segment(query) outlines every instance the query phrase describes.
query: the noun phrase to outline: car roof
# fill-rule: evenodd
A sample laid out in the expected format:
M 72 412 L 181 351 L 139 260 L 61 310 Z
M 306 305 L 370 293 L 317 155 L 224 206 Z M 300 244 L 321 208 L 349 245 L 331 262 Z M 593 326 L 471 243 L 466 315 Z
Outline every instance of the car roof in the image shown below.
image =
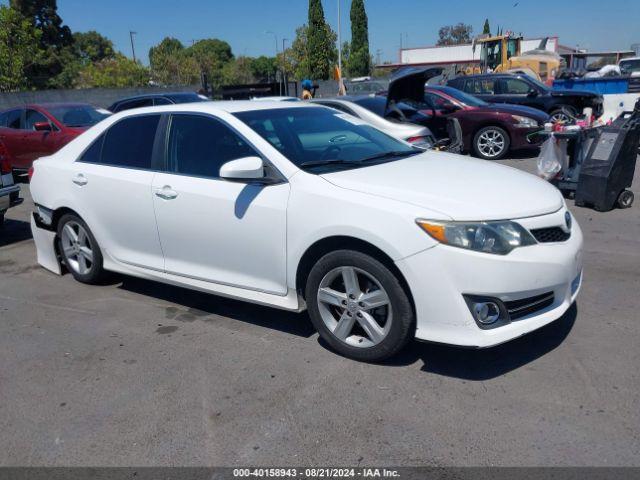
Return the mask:
M 195 92 L 188 91 L 186 92 L 162 92 L 148 93 L 137 95 L 132 96 L 120 99 L 113 103 L 117 104 L 128 101 L 147 98 L 164 97 L 173 97 L 192 96 L 198 94 Z
M 227 101 L 216 101 L 176 104 L 151 107 L 147 107 L 125 110 L 114 115 L 121 118 L 142 113 L 185 112 L 215 113 L 221 111 L 229 113 L 236 113 L 248 111 L 269 110 L 311 107 L 312 108 L 324 108 L 320 105 L 304 101 L 296 102 L 268 101 L 262 101 L 258 102 L 251 100 L 231 100 Z
M 523 74 L 505 73 L 488 73 L 484 74 L 462 75 L 451 80 L 465 79 L 484 78 L 490 77 L 493 78 L 505 78 L 520 77 L 524 76 Z
M 42 109 L 66 107 L 73 107 L 84 106 L 93 107 L 93 105 L 87 103 L 77 102 L 45 102 L 41 103 L 29 103 L 21 105 L 17 105 L 13 107 L 2 110 L 7 111 L 19 109 L 30 108 Z

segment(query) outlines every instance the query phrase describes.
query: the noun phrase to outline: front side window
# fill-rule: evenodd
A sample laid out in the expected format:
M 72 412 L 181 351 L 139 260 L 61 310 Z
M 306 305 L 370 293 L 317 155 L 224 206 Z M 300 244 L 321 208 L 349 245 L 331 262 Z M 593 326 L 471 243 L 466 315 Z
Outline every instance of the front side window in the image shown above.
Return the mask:
M 50 114 L 54 116 L 61 123 L 68 127 L 88 127 L 93 125 L 108 117 L 110 113 L 103 110 L 102 111 L 88 105 L 75 105 L 73 106 L 67 106 L 53 107 L 49 109 Z
M 258 155 L 254 149 L 243 139 L 229 127 L 220 121 L 208 116 L 181 114 L 172 116 L 168 144 L 168 153 L 169 171 L 182 174 L 210 178 L 218 178 L 220 169 L 223 164 L 229 161 L 245 157 Z
M 235 115 L 271 144 L 293 163 L 301 168 L 317 173 L 323 173 L 337 169 L 354 168 L 396 160 L 419 153 L 420 151 L 387 135 L 361 120 L 328 108 L 316 107 L 300 107 L 239 112 Z
M 502 94 L 510 94 L 514 95 L 525 94 L 529 93 L 533 88 L 527 83 L 521 80 L 517 79 L 501 79 L 502 85 Z
M 25 119 L 25 124 L 24 129 L 29 130 L 35 130 L 35 124 L 44 122 L 45 123 L 50 123 L 48 119 L 41 113 L 35 110 L 31 109 L 27 109 Z
M 152 163 L 153 147 L 157 128 L 161 115 L 143 115 L 126 118 L 116 123 L 108 129 L 104 136 L 99 163 L 111 166 L 126 167 L 140 169 L 151 169 Z M 93 144 L 85 155 L 95 146 Z

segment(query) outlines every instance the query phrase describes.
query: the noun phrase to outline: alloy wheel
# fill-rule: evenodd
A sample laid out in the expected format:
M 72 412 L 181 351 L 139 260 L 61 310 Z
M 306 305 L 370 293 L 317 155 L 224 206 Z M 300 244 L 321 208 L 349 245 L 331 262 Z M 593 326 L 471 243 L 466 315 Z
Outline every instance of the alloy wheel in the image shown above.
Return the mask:
M 483 132 L 478 138 L 477 145 L 478 150 L 485 156 L 489 158 L 494 158 L 499 156 L 503 153 L 506 144 L 506 140 L 504 136 L 500 131 L 490 129 Z
M 61 246 L 68 267 L 72 269 L 77 273 L 81 275 L 85 275 L 89 273 L 94 263 L 94 254 L 92 245 L 88 234 L 84 227 L 78 223 L 73 221 L 69 221 L 64 226 L 61 233 Z
M 389 333 L 392 322 L 392 311 L 390 297 L 378 280 L 368 273 L 358 268 L 349 266 L 344 266 L 333 269 L 324 276 L 320 283 L 317 296 L 318 307 L 323 321 L 330 332 L 339 340 L 349 345 L 362 348 L 372 347 L 382 342 Z
M 562 111 L 559 111 L 550 116 L 551 123 L 557 123 L 568 124 L 572 123 L 573 119 L 572 117 Z

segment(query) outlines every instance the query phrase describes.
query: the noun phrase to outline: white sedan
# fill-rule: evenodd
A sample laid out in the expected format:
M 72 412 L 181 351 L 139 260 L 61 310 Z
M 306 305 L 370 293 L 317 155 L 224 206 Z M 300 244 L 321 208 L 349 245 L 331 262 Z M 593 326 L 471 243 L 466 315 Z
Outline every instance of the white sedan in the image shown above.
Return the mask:
M 475 347 L 489 347 L 523 335 L 559 318 L 575 300 L 581 283 L 582 234 L 557 189 L 528 173 L 474 159 L 418 149 L 391 137 L 357 119 L 328 108 L 301 102 L 277 103 L 247 101 L 188 104 L 130 110 L 109 117 L 53 155 L 36 161 L 30 174 L 35 210 L 31 223 L 40 265 L 54 272 L 68 271 L 80 282 L 97 283 L 108 270 L 289 310 L 307 309 L 314 326 L 331 347 L 350 358 L 372 361 L 395 355 L 411 338 Z

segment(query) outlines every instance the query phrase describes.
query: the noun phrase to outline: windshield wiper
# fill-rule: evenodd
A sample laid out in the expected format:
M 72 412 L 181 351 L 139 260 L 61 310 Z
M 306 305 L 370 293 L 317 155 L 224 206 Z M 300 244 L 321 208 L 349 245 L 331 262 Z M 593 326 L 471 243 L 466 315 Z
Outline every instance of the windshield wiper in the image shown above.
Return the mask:
M 338 164 L 351 165 L 356 165 L 361 163 L 360 160 L 354 160 L 332 159 L 328 159 L 324 160 L 316 160 L 303 162 L 298 166 L 303 167 L 319 166 L 328 165 Z
M 408 151 L 393 151 L 385 152 L 361 159 L 360 162 L 367 162 L 386 159 L 403 157 L 408 156 L 416 155 L 423 152 L 423 150 L 412 150 Z

